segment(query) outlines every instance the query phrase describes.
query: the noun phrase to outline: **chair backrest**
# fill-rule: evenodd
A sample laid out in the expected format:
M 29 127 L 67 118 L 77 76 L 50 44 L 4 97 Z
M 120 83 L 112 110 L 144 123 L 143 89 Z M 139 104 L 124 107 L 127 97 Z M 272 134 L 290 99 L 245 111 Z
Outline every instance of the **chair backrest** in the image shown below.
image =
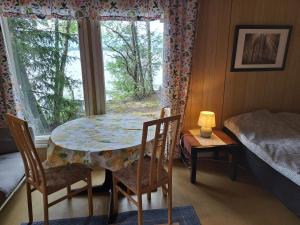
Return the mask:
M 166 117 L 155 120 L 148 121 L 143 124 L 143 131 L 141 147 L 140 155 L 138 164 L 137 179 L 137 192 L 141 191 L 141 187 L 142 171 L 145 170 L 144 165 L 144 157 L 143 157 L 146 153 L 150 153 L 151 157 L 150 166 L 148 173 L 149 173 L 149 186 L 154 189 L 156 184 L 156 181 L 160 179 L 161 173 L 164 169 L 168 174 L 168 179 L 172 179 L 172 173 L 173 159 L 176 142 L 176 137 L 178 136 L 180 120 L 180 114 L 175 116 Z M 168 135 L 170 129 L 172 130 L 170 151 L 166 160 L 164 153 Z M 149 130 L 154 128 L 155 132 L 154 139 L 150 141 L 148 136 Z M 165 169 L 165 162 L 169 163 Z
M 44 171 L 36 150 L 32 139 L 30 133 L 27 122 L 11 114 L 6 113 L 6 118 L 11 134 L 13 137 L 19 151 L 20 151 L 23 161 L 25 170 L 25 174 L 28 182 L 34 187 L 38 187 L 42 184 L 45 184 L 45 178 Z
M 162 109 L 161 107 L 160 115 L 160 119 L 167 117 L 170 117 L 171 115 L 171 108 L 169 107 L 163 107 Z M 165 155 L 168 156 L 170 147 L 170 139 L 172 138 L 171 135 L 172 131 L 171 133 L 171 129 L 169 129 L 167 136 L 167 142 L 165 148 Z
M 169 107 L 165 107 L 161 108 L 160 114 L 160 118 L 168 117 L 171 116 L 171 108 Z

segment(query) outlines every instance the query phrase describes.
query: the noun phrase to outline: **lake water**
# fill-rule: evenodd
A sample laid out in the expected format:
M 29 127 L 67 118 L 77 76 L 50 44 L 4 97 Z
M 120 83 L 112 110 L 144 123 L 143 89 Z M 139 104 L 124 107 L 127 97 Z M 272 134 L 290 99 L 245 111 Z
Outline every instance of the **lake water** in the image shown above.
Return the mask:
M 77 58 L 73 61 L 74 62 L 69 63 L 66 68 L 66 75 L 82 82 L 82 71 L 80 59 L 80 53 L 79 49 L 75 50 L 69 51 L 69 56 Z M 107 56 L 105 58 L 105 51 L 104 54 L 104 58 L 103 56 L 104 64 L 105 83 L 105 87 L 107 91 L 111 91 L 113 87 L 112 86 L 112 80 L 113 82 L 112 76 L 109 72 L 109 71 L 105 70 L 105 66 L 109 59 Z M 154 78 L 153 81 L 154 89 L 157 90 L 161 87 L 162 83 L 162 65 L 160 69 Z M 84 98 L 83 86 L 81 84 L 78 88 L 74 88 L 74 95 L 76 100 L 83 100 Z M 111 96 L 106 91 L 106 100 L 111 100 Z M 70 95 L 67 93 L 63 93 L 67 96 Z

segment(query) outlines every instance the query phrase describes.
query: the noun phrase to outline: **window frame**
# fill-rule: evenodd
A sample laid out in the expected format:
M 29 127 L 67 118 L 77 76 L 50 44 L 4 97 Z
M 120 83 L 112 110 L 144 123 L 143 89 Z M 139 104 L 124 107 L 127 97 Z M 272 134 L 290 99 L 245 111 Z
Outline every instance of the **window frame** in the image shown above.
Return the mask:
M 87 116 L 92 115 L 100 115 L 106 113 L 106 104 L 105 81 L 102 41 L 101 24 L 99 21 L 86 18 L 82 18 L 77 20 L 78 27 L 79 43 L 80 56 L 82 79 L 83 91 L 85 106 L 85 112 Z M 5 36 L 6 48 L 8 52 L 7 56 L 9 61 L 11 72 L 14 76 L 16 74 L 15 63 L 13 57 L 13 53 L 11 44 L 11 40 L 7 21 L 7 18 L 1 16 L 0 21 L 3 31 L 3 35 Z M 47 148 L 50 134 L 48 135 L 39 135 L 35 136 L 35 146 L 38 148 Z
M 82 79 L 83 90 L 84 94 L 85 110 L 86 116 L 90 115 L 105 114 L 105 87 L 104 78 L 103 57 L 102 52 L 100 27 L 98 21 L 95 21 L 87 19 L 77 19 L 78 28 L 79 42 L 80 55 Z M 16 72 L 16 67 L 13 56 L 13 52 L 11 43 L 10 32 L 8 26 L 7 17 L 0 17 L 0 21 L 4 37 L 5 35 L 5 41 L 7 52 L 7 56 L 9 61 L 11 73 L 15 76 Z M 39 135 L 35 136 L 35 146 L 38 148 L 43 148 L 47 147 L 50 134 L 48 135 Z
M 105 98 L 106 100 L 105 92 L 104 69 L 103 59 L 103 55 L 101 43 L 101 34 L 100 27 L 98 21 L 87 19 L 86 18 L 78 20 L 79 41 L 81 60 L 82 71 L 84 90 L 85 99 L 86 107 L 86 115 L 97 115 L 105 113 Z

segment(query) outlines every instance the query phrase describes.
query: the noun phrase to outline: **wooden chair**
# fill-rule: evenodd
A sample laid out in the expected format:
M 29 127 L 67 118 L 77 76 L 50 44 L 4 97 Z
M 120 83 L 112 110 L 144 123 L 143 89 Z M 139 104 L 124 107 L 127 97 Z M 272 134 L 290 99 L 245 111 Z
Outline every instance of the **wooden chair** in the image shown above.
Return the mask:
M 120 192 L 136 205 L 138 208 L 138 224 L 143 225 L 142 208 L 142 194 L 149 193 L 157 188 L 162 187 L 164 191 L 168 196 L 168 224 L 172 224 L 172 174 L 173 158 L 177 135 L 179 131 L 180 115 L 172 116 L 146 122 L 143 125 L 143 132 L 139 160 L 127 167 L 113 173 L 114 214 L 116 214 L 118 210 L 118 193 Z M 169 127 L 173 126 L 171 151 L 168 159 L 166 159 L 164 153 Z M 147 139 L 150 127 L 155 128 L 155 136 L 153 141 L 147 143 Z M 123 185 L 137 196 L 136 200 L 123 189 Z M 145 156 L 150 149 L 150 156 Z
M 169 107 L 165 107 L 161 108 L 160 114 L 160 118 L 168 117 L 171 116 L 171 108 Z
M 32 204 L 31 192 L 38 190 L 43 194 L 44 218 L 44 224 L 49 225 L 49 221 L 48 208 L 61 201 L 68 198 L 69 199 L 75 195 L 85 190 L 88 192 L 89 214 L 91 217 L 93 214 L 92 189 L 91 174 L 91 169 L 86 166 L 79 164 L 72 164 L 48 169 L 44 169 L 38 155 L 29 131 L 27 122 L 16 117 L 10 114 L 6 114 L 6 117 L 10 131 L 22 156 L 25 170 L 27 194 L 28 212 L 30 225 L 33 221 Z M 67 195 L 64 196 L 48 204 L 48 195 L 49 195 L 62 189 L 67 187 Z M 75 191 L 71 191 L 71 185 L 79 181 L 85 181 L 87 185 Z
M 171 145 L 171 140 L 172 136 L 171 131 L 172 130 L 168 129 L 166 142 L 165 146 L 165 150 L 164 154 L 167 154 L 164 156 L 168 157 L 169 149 Z M 159 117 L 160 119 L 171 116 L 171 108 L 169 107 L 162 107 L 160 113 L 160 117 Z M 164 185 L 162 188 L 164 195 L 167 195 L 166 190 Z M 150 192 L 146 194 L 148 195 L 147 196 L 148 200 L 151 200 L 151 192 Z M 157 190 L 152 190 L 155 192 L 158 190 L 156 189 Z

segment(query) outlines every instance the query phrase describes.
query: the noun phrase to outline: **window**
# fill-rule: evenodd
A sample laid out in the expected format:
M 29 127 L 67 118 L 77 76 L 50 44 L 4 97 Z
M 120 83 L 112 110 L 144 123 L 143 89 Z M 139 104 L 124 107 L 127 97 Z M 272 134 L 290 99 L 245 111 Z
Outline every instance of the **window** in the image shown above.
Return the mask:
M 101 22 L 101 35 L 103 54 L 105 84 L 106 102 L 106 113 L 138 113 L 151 116 L 157 116 L 160 108 L 160 94 L 162 82 L 162 56 L 163 24 L 159 20 L 155 21 L 105 21 Z
M 68 21 L 55 19 L 50 20 L 30 19 L 8 18 L 2 22 L 5 29 L 6 42 L 9 55 L 11 71 L 15 77 L 18 85 L 20 89 L 19 93 L 22 104 L 24 108 L 23 112 L 25 117 L 33 128 L 36 136 L 45 135 L 49 134 L 55 127 L 69 120 L 80 117 L 85 115 L 85 108 L 83 92 L 81 67 L 80 58 L 78 29 L 77 21 L 72 20 Z
M 163 23 L 159 21 L 105 21 L 99 22 L 82 19 L 80 21 L 72 20 L 46 19 L 1 18 L 10 64 L 10 69 L 16 80 L 25 118 L 34 129 L 35 136 L 40 137 L 44 135 L 49 135 L 54 128 L 70 120 L 87 115 L 105 113 L 138 113 L 152 117 L 159 115 L 160 105 L 160 96 L 162 81 L 163 31 Z

